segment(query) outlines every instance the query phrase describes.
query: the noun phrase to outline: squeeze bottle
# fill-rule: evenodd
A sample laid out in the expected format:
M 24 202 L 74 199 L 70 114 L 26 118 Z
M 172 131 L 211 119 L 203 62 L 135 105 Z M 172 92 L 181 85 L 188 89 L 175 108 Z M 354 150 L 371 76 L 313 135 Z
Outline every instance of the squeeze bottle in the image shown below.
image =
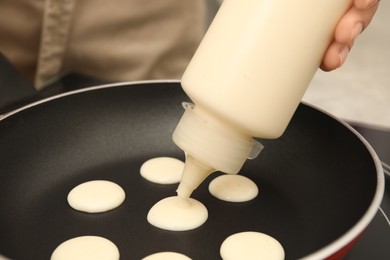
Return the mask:
M 194 104 L 187 103 L 183 104 L 185 111 L 173 134 L 173 141 L 187 154 L 182 178 L 177 190 L 178 196 L 188 197 L 210 173 L 218 170 L 230 174 L 235 174 L 240 170 L 246 159 L 256 157 L 262 147 L 253 137 L 273 139 L 282 135 L 320 64 L 323 56 L 333 36 L 334 30 L 339 20 L 351 4 L 353 0 L 224 0 L 214 19 L 183 75 L 181 85 Z

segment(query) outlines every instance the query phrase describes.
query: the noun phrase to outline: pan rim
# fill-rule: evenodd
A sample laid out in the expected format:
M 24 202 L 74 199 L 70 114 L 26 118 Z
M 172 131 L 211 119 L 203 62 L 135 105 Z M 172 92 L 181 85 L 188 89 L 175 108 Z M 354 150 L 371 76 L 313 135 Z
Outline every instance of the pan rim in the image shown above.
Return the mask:
M 182 81 L 175 79 L 168 79 L 164 80 L 148 80 L 130 81 L 126 81 L 114 83 L 103 84 L 79 89 L 70 91 L 55 95 L 39 100 L 23 106 L 14 110 L 7 112 L 3 114 L 0 114 L 0 122 L 4 119 L 17 113 L 32 107 L 57 99 L 67 96 L 90 91 L 106 88 L 117 87 L 132 85 L 144 84 L 161 83 L 179 83 Z
M 320 108 L 306 102 L 300 102 L 306 105 L 313 108 L 335 120 L 340 123 L 356 136 L 357 136 L 364 145 L 370 154 L 372 158 L 375 165 L 376 171 L 377 182 L 376 189 L 375 193 L 370 205 L 366 211 L 362 216 L 359 221 L 355 223 L 353 227 L 336 240 L 324 247 L 304 257 L 300 258 L 300 260 L 310 260 L 325 259 L 331 256 L 341 250 L 355 239 L 359 237 L 365 230 L 380 209 L 380 205 L 382 201 L 385 189 L 385 178 L 384 173 L 381 162 L 378 155 L 373 148 L 369 143 L 360 133 L 347 123 L 341 119 L 330 113 Z
M 369 152 L 374 163 L 375 164 L 377 179 L 376 191 L 369 207 L 359 220 L 359 221 L 354 224 L 353 227 L 337 239 L 327 245 L 308 255 L 299 259 L 306 260 L 325 259 L 340 251 L 341 250 L 355 239 L 361 235 L 372 220 L 378 211 L 384 194 L 385 186 L 385 179 L 383 170 L 380 159 L 373 148 L 364 137 L 346 122 L 332 114 L 312 104 L 302 101 L 301 103 L 318 111 L 326 115 L 340 123 L 356 136 L 357 136 Z M 0 115 L 0 122 L 5 119 L 29 108 L 60 98 L 85 92 L 107 88 L 127 86 L 132 85 L 160 83 L 180 83 L 181 81 L 177 79 L 168 79 L 162 80 L 156 79 L 158 80 L 150 80 L 128 81 L 99 85 L 76 90 L 63 93 L 37 101 L 21 107 L 12 111 Z

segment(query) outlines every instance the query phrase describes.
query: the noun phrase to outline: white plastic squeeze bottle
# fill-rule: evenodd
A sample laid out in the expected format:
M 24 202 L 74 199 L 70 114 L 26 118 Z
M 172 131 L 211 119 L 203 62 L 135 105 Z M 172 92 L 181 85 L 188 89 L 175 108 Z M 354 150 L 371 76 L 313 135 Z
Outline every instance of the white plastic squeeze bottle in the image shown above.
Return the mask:
M 320 64 L 323 56 L 331 40 L 338 21 L 351 4 L 352 0 L 224 0 L 219 10 L 185 72 L 182 78 L 182 87 L 195 104 L 184 104 L 185 112 L 173 134 L 173 140 L 187 155 L 182 179 L 177 190 L 178 196 L 188 197 L 210 173 L 217 170 L 231 174 L 237 174 L 248 157 L 256 157 L 262 147 L 251 137 L 256 137 L 273 139 L 282 135 Z

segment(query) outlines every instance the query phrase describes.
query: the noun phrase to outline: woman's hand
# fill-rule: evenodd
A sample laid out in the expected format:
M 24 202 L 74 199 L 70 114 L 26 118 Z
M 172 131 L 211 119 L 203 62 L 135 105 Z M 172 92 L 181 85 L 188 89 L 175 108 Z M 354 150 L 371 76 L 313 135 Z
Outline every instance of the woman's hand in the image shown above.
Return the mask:
M 353 45 L 354 41 L 364 29 L 368 26 L 374 15 L 379 5 L 379 0 L 354 0 L 353 4 L 340 20 L 336 28 L 333 40 L 329 46 L 323 58 L 320 68 L 325 71 L 331 71 L 341 66 L 346 59 L 349 52 Z

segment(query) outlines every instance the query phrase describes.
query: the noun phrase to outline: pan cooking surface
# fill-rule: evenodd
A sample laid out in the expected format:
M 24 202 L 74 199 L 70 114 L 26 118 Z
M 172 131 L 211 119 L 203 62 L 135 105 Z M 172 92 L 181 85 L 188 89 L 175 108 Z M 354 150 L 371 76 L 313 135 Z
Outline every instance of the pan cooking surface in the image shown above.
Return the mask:
M 258 158 L 247 162 L 241 171 L 259 186 L 259 194 L 254 200 L 243 203 L 232 203 L 219 201 L 208 193 L 208 183 L 219 174 L 211 175 L 192 196 L 208 207 L 209 218 L 203 226 L 192 231 L 174 232 L 161 230 L 148 224 L 146 217 L 148 210 L 160 199 L 174 195 L 177 185 L 158 185 L 147 181 L 139 175 L 141 164 L 152 157 L 169 156 L 184 160 L 183 152 L 172 143 L 171 135 L 183 112 L 181 102 L 189 100 L 182 91 L 179 83 L 149 83 L 102 88 L 66 96 L 30 107 L 0 121 L 0 254 L 16 259 L 48 259 L 55 248 L 64 241 L 77 236 L 90 235 L 102 236 L 112 241 L 118 246 L 122 259 L 138 259 L 159 251 L 176 251 L 195 259 L 219 259 L 219 248 L 225 238 L 234 233 L 244 231 L 259 231 L 275 237 L 284 247 L 287 259 L 296 259 L 310 254 L 337 239 L 353 227 L 366 212 L 375 195 L 377 182 L 376 166 L 371 154 L 359 138 L 341 123 L 311 107 L 301 104 L 297 110 L 285 134 L 277 140 L 259 140 L 266 146 Z M 90 214 L 74 211 L 67 203 L 66 198 L 69 191 L 79 183 L 97 179 L 110 180 L 120 185 L 126 191 L 126 200 L 120 207 L 106 213 Z

